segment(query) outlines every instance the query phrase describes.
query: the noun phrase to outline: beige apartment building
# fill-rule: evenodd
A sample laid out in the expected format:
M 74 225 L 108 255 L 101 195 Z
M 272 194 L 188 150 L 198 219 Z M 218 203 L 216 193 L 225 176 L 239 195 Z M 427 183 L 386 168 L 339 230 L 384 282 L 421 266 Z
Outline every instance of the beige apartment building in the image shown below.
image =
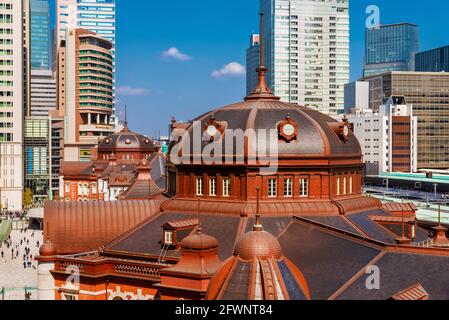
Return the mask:
M 64 161 L 90 161 L 91 150 L 100 140 L 114 132 L 114 126 L 110 123 L 110 118 L 113 112 L 113 59 L 111 51 L 113 47 L 112 43 L 90 31 L 83 29 L 68 29 L 66 40 L 61 41 L 58 56 L 58 104 L 61 114 L 64 118 Z
M 25 69 L 24 48 L 24 24 L 23 20 L 24 8 L 21 0 L 1 0 L 0 5 L 0 206 L 2 210 L 17 211 L 22 210 L 23 204 L 23 126 L 25 100 L 24 99 L 25 93 L 24 86 L 25 80 L 24 73 Z
M 375 76 L 367 77 L 363 80 L 370 82 L 370 108 L 377 112 L 380 105 L 384 104 L 390 96 L 404 96 L 408 104 L 412 105 L 413 109 L 413 113 L 418 119 L 418 128 L 417 132 L 418 140 L 418 169 L 449 169 L 449 73 L 413 72 L 404 72 L 394 71 Z

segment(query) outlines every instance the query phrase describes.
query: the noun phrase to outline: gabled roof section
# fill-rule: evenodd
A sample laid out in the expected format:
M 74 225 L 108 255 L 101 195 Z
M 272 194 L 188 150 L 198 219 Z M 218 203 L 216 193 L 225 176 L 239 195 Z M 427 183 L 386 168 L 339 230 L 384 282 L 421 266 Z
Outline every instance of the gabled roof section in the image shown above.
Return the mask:
M 417 284 L 398 293 L 394 295 L 393 294 L 392 300 L 427 300 L 429 299 L 429 295 L 422 285 L 418 283 L 419 284 Z

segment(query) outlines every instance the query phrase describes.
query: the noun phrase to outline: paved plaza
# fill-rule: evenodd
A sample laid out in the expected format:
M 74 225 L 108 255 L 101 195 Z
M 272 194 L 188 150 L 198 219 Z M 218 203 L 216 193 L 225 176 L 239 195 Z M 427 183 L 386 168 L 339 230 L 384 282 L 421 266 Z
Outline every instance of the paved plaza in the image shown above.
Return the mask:
M 34 257 L 38 256 L 39 249 L 36 243 L 42 244 L 43 238 L 42 231 L 37 231 L 29 230 L 25 232 L 21 232 L 20 230 L 13 230 L 11 236 L 12 246 L 8 248 L 4 242 L 0 247 L 0 300 L 4 298 L 6 300 L 21 300 L 25 299 L 25 287 L 29 288 L 27 292 L 31 292 L 31 299 L 33 300 L 37 299 L 37 291 L 36 291 L 38 282 L 37 275 L 37 262 Z M 31 268 L 24 268 L 24 257 L 26 247 L 30 248 L 30 254 Z M 11 251 L 12 247 L 15 250 L 14 259 L 10 259 L 12 255 Z M 5 288 L 4 295 L 2 295 L 2 289 Z M 1 252 L 3 252 L 3 259 L 1 256 Z M 18 257 L 16 258 L 17 252 L 18 250 Z M 30 244 L 26 244 L 28 240 Z

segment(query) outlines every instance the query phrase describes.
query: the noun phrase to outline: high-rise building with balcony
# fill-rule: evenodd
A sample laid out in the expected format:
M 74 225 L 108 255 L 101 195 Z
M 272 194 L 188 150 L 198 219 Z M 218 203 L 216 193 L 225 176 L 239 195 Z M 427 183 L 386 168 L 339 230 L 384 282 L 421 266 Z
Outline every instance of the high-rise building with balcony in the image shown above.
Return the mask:
M 258 82 L 258 74 L 256 70 L 259 65 L 259 61 L 260 39 L 260 34 L 253 34 L 250 38 L 250 45 L 246 52 L 246 82 L 247 96 L 253 91 L 256 86 Z
M 113 45 L 111 51 L 113 59 L 114 83 L 115 83 L 115 63 L 116 25 L 115 0 L 56 0 L 56 16 L 55 45 L 56 55 L 62 41 L 66 40 L 67 29 L 73 29 L 80 28 L 89 30 L 110 41 Z M 110 119 L 111 123 L 115 123 L 115 106 L 113 106 L 113 112 Z M 114 97 L 115 95 L 115 84 L 114 86 Z
M 24 101 L 25 92 L 24 87 L 24 33 L 23 10 L 22 1 L 12 0 L 2 0 L 0 3 L 0 208 L 12 211 L 20 211 L 23 207 L 23 135 Z
M 30 29 L 31 55 L 31 69 L 50 69 L 50 9 L 49 0 L 29 0 L 30 20 Z
M 90 31 L 82 29 L 69 29 L 66 40 L 62 42 L 58 56 L 58 105 L 64 118 L 64 138 L 65 142 L 64 155 L 64 161 L 77 161 L 90 160 L 90 154 L 91 148 L 98 144 L 99 140 L 110 135 L 114 130 L 114 126 L 110 124 L 113 106 L 113 70 L 112 43 Z
M 415 71 L 415 55 L 419 50 L 419 26 L 409 23 L 399 23 L 401 24 L 382 25 L 377 28 L 366 28 L 364 77 L 380 74 L 391 71 Z
M 283 101 L 301 104 L 328 114 L 342 113 L 344 109 L 344 85 L 349 82 L 349 0 L 330 0 L 326 1 L 304 0 L 261 0 L 261 11 L 265 13 L 264 19 L 265 53 L 266 64 L 269 69 L 269 85 Z

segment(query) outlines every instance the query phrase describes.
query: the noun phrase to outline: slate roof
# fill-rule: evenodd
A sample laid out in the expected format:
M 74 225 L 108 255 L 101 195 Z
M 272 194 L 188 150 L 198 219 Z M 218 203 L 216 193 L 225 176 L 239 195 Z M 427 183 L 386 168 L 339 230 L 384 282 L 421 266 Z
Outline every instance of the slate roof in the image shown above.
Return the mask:
M 380 249 L 368 246 L 326 231 L 321 228 L 295 221 L 279 239 L 284 255 L 292 261 L 302 272 L 309 285 L 312 300 L 316 299 L 320 300 L 327 299 L 355 275 L 361 269 L 382 252 Z
M 354 299 L 365 300 L 385 300 L 389 299 L 399 292 L 412 286 L 418 282 L 425 288 L 429 295 L 430 300 L 449 300 L 449 266 L 449 257 L 434 256 L 430 255 L 415 254 L 388 253 L 382 258 L 376 262 L 376 266 L 380 269 L 380 290 L 367 290 L 365 283 L 367 275 L 363 275 L 337 298 L 341 300 L 350 300 Z

